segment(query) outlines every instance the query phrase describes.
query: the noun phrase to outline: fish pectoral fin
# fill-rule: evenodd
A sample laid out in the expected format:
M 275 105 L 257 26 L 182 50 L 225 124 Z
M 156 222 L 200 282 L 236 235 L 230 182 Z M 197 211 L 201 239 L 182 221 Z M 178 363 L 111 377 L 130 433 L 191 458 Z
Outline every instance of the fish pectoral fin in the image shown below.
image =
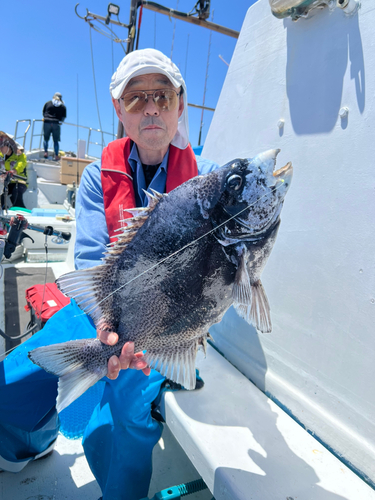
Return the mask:
M 32 362 L 38 365 L 46 371 L 59 377 L 58 386 L 58 393 L 56 403 L 57 412 L 60 412 L 74 401 L 99 380 L 107 374 L 107 364 L 105 363 L 100 367 L 97 363 L 94 370 L 89 370 L 82 358 L 82 350 L 87 348 L 90 343 L 95 342 L 101 342 L 94 339 L 84 339 L 46 346 L 37 348 L 29 352 L 28 355 Z
M 250 279 L 248 273 L 246 263 L 246 257 L 244 252 L 241 256 L 238 268 L 236 273 L 232 290 L 232 295 L 234 302 L 244 305 L 251 305 L 252 301 L 252 295 Z
M 238 302 L 234 302 L 234 307 L 237 313 L 250 324 L 256 327 L 255 328 L 263 333 L 270 333 L 272 330 L 272 326 L 270 314 L 270 306 L 263 286 L 260 280 L 251 285 L 251 304 L 249 305 Z
M 159 349 L 155 350 L 149 349 L 144 356 L 149 366 L 157 371 L 167 378 L 182 385 L 185 389 L 190 390 L 195 389 L 196 385 L 196 380 L 195 361 L 198 348 L 199 339 L 193 339 L 193 341 L 176 347 L 166 347 L 165 350 Z

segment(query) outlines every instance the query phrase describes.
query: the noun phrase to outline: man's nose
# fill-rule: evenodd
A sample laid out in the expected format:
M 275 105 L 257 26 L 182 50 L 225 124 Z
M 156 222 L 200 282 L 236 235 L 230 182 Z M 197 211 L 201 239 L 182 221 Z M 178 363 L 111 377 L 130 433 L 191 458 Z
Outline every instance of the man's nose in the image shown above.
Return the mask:
M 152 97 L 153 96 L 149 96 L 145 105 L 144 111 L 145 115 L 150 115 L 155 116 L 159 115 L 159 109 L 156 105 Z

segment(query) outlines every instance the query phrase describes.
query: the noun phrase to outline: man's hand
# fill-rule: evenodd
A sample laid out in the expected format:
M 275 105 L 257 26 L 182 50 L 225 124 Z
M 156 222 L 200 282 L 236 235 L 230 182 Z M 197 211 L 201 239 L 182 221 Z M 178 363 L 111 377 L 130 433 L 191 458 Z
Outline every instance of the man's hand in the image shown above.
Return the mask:
M 113 380 L 117 378 L 120 370 L 129 368 L 131 369 L 142 370 L 144 374 L 148 376 L 151 372 L 151 368 L 147 366 L 147 364 L 143 357 L 143 353 L 134 353 L 134 342 L 126 342 L 122 349 L 120 357 L 114 356 L 111 357 L 108 362 L 108 370 L 107 377 Z M 110 332 L 97 329 L 97 335 L 100 341 L 108 345 L 115 345 L 118 341 L 118 335 L 114 332 Z

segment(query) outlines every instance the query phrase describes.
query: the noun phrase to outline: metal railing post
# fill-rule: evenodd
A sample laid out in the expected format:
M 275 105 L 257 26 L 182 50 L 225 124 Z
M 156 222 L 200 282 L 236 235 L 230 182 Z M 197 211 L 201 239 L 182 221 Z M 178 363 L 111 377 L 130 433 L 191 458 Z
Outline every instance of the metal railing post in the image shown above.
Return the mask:
M 89 147 L 90 143 L 91 131 L 93 129 L 89 128 L 88 136 L 87 147 L 87 156 L 89 156 Z
M 33 119 L 32 122 L 31 138 L 30 141 L 30 146 L 29 148 L 31 152 L 32 150 L 32 146 L 34 131 L 35 121 L 37 120 Z
M 42 131 L 40 135 L 39 148 L 40 150 L 41 148 L 42 140 L 44 127 L 44 123 L 43 121 L 42 130 Z M 48 150 L 48 145 L 47 148 Z

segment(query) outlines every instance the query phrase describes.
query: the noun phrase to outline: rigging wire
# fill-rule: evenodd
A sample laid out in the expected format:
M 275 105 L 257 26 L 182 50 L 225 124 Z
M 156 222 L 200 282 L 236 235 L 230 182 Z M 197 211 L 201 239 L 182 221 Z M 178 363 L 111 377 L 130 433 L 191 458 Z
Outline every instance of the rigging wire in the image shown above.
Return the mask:
M 176 18 L 174 21 L 173 34 L 172 39 L 171 52 L 170 59 L 172 60 L 174 45 L 175 36 L 176 26 Z M 179 0 L 177 0 L 176 3 L 176 9 L 175 9 L 177 12 L 179 1 Z
M 211 46 L 212 34 L 212 30 L 210 30 L 209 43 L 209 44 L 206 69 L 205 81 L 203 97 L 201 117 L 199 136 L 198 140 L 198 144 L 200 147 L 201 143 L 201 140 L 203 124 L 204 110 L 206 91 L 207 88 L 208 74 L 210 55 Z M 212 16 L 211 20 L 213 23 L 214 15 L 214 9 L 212 12 Z
M 156 11 L 154 14 L 154 50 L 156 47 Z
M 95 74 L 94 61 L 93 50 L 92 37 L 91 30 L 92 26 L 90 22 L 89 24 L 90 28 L 90 45 L 91 53 L 92 65 L 93 75 L 94 85 L 96 104 L 97 109 L 99 124 L 101 132 L 102 128 L 100 114 L 98 101 L 97 90 Z M 103 143 L 105 147 L 104 136 L 102 132 L 102 149 L 103 147 Z
M 114 59 L 113 40 L 111 40 L 111 46 L 112 64 L 112 76 L 114 73 Z M 113 139 L 116 139 L 114 132 L 114 106 L 112 106 L 112 133 Z
M 91 22 L 87 21 L 91 27 L 93 29 L 99 33 L 100 34 L 110 39 L 115 42 L 120 44 L 125 54 L 127 52 L 126 51 L 123 45 L 123 42 L 127 41 L 127 39 L 120 39 L 117 35 L 109 26 L 105 25 L 101 20 L 96 19 L 94 20 L 98 22 L 97 23 L 102 25 L 106 30 L 110 31 L 113 36 L 110 35 L 101 29 L 100 29 Z
M 79 77 L 77 72 L 77 156 L 78 158 L 78 154 L 79 136 Z
M 187 43 L 186 54 L 185 61 L 185 65 L 184 78 L 186 84 L 187 63 L 188 57 L 189 41 L 190 34 L 188 34 Z

